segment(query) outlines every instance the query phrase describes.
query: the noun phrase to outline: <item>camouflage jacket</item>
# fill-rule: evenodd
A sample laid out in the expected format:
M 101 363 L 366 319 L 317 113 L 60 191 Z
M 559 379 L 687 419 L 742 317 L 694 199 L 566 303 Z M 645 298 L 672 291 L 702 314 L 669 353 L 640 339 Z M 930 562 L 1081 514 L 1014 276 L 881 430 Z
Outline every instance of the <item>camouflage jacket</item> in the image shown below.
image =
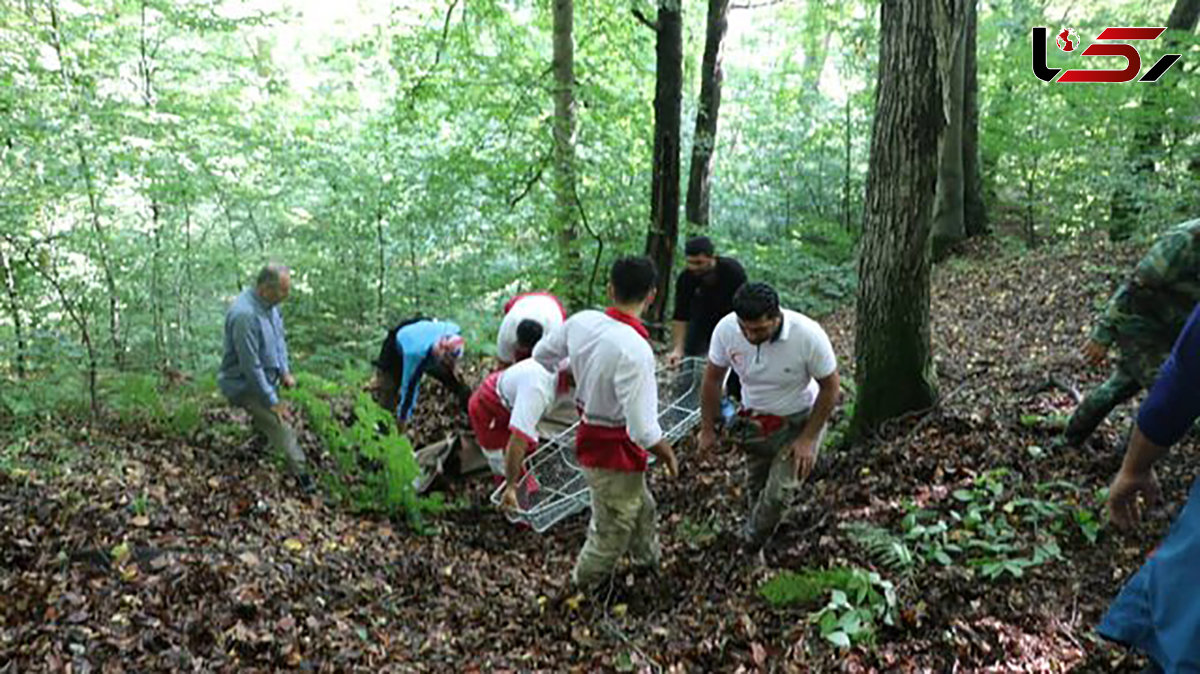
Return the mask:
M 1200 218 L 1177 225 L 1160 236 L 1136 267 L 1131 277 L 1121 285 L 1109 301 L 1105 311 L 1092 332 L 1092 339 L 1106 345 L 1113 345 L 1121 338 L 1137 341 L 1163 342 L 1169 349 L 1200 297 Z

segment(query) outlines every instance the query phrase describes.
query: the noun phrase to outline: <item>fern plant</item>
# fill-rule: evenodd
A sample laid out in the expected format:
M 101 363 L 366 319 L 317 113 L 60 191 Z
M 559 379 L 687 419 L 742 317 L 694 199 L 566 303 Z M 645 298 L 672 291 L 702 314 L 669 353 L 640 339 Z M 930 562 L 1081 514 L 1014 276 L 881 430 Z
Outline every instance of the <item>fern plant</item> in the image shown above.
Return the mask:
M 844 523 L 841 527 L 853 543 L 865 551 L 879 567 L 896 574 L 908 574 L 918 565 L 920 558 L 916 556 L 902 538 L 885 528 L 863 521 Z

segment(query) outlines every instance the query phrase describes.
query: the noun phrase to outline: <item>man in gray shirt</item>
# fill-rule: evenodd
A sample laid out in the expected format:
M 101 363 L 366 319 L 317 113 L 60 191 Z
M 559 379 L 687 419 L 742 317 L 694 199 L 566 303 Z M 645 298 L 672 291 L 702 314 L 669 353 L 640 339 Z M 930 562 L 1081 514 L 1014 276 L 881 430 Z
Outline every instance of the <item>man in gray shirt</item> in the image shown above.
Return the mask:
M 278 306 L 290 293 L 290 272 L 285 266 L 272 264 L 264 267 L 258 274 L 255 287 L 244 290 L 231 305 L 226 315 L 224 330 L 224 354 L 218 377 L 219 388 L 231 403 L 245 409 L 250 415 L 256 429 L 267 437 L 272 448 L 286 457 L 302 488 L 311 493 L 314 487 L 306 467 L 306 459 L 289 422 L 290 412 L 278 394 L 278 386 L 289 388 L 296 384 L 290 369 L 283 322 Z

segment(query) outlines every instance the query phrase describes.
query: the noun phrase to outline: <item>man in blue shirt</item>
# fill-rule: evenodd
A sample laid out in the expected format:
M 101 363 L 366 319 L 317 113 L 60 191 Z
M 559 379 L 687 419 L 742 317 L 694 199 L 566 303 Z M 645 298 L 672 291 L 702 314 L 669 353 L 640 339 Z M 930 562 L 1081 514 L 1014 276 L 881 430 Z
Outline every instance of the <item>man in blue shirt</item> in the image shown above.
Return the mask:
M 1146 652 L 1151 661 L 1148 672 L 1200 672 L 1200 558 L 1200 481 L 1195 481 L 1187 502 L 1159 548 L 1127 583 L 1097 628 L 1103 637 Z M 1189 431 L 1200 414 L 1200 304 L 1193 310 L 1138 414 L 1137 422 L 1121 468 L 1111 486 L 1108 503 L 1112 522 L 1123 529 L 1137 526 L 1143 510 L 1153 505 L 1160 493 L 1152 465 Z
M 258 274 L 255 287 L 244 290 L 231 305 L 226 315 L 224 330 L 224 355 L 218 376 L 218 387 L 231 403 L 245 409 L 250 415 L 256 429 L 267 437 L 272 448 L 286 457 L 302 488 L 310 494 L 315 489 L 306 467 L 306 458 L 289 423 L 290 412 L 279 396 L 278 387 L 290 388 L 296 384 L 290 368 L 283 321 L 278 306 L 290 293 L 290 272 L 285 266 L 272 264 L 265 267 Z
M 379 404 L 395 414 L 398 428 L 404 433 L 416 407 L 422 375 L 428 374 L 446 386 L 457 397 L 462 411 L 466 411 L 471 391 L 456 375 L 456 364 L 463 354 L 465 344 L 458 325 L 451 322 L 422 318 L 414 318 L 401 323 L 389 331 L 381 347 L 380 355 L 374 362 L 376 369 L 375 377 L 368 387 Z

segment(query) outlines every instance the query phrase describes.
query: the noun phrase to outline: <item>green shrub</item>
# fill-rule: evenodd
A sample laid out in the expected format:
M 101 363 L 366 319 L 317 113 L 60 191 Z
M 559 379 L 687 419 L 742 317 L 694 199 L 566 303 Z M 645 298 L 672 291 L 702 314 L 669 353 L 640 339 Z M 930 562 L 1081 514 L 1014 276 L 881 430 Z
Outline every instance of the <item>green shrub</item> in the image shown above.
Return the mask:
M 776 575 L 761 586 L 759 592 L 769 603 L 776 607 L 782 607 L 795 605 L 806 606 L 813 606 L 823 599 L 831 589 L 844 589 L 848 587 L 852 576 L 852 569 L 847 567 L 836 567 L 829 569 L 806 569 L 801 572 L 785 571 Z
M 182 383 L 171 387 L 163 387 L 159 374 L 143 373 L 119 373 L 106 378 L 101 387 L 102 398 L 121 423 L 142 425 L 164 434 L 179 437 L 187 437 L 198 429 L 202 421 L 204 407 L 216 399 L 216 386 L 214 378 L 209 377 L 199 382 Z
M 311 374 L 297 374 L 297 388 L 285 392 L 285 397 L 298 405 L 325 446 L 332 461 L 331 470 L 321 477 L 330 492 L 357 511 L 380 512 L 392 516 L 405 515 L 414 526 L 423 528 L 422 514 L 437 514 L 445 507 L 440 495 L 421 498 L 413 487 L 419 471 L 410 441 L 397 432 L 391 415 L 353 385 L 338 385 Z M 350 413 L 346 421 L 334 413 L 334 409 L 347 409 Z
M 809 614 L 809 620 L 817 626 L 823 638 L 842 648 L 860 643 L 873 644 L 880 621 L 888 626 L 894 624 L 897 601 L 894 586 L 876 573 L 855 567 L 835 567 L 823 570 L 807 569 L 799 573 L 788 571 L 778 574 L 760 587 L 759 593 L 775 607 L 796 605 L 814 607 L 827 596 L 827 601 L 823 607 Z

